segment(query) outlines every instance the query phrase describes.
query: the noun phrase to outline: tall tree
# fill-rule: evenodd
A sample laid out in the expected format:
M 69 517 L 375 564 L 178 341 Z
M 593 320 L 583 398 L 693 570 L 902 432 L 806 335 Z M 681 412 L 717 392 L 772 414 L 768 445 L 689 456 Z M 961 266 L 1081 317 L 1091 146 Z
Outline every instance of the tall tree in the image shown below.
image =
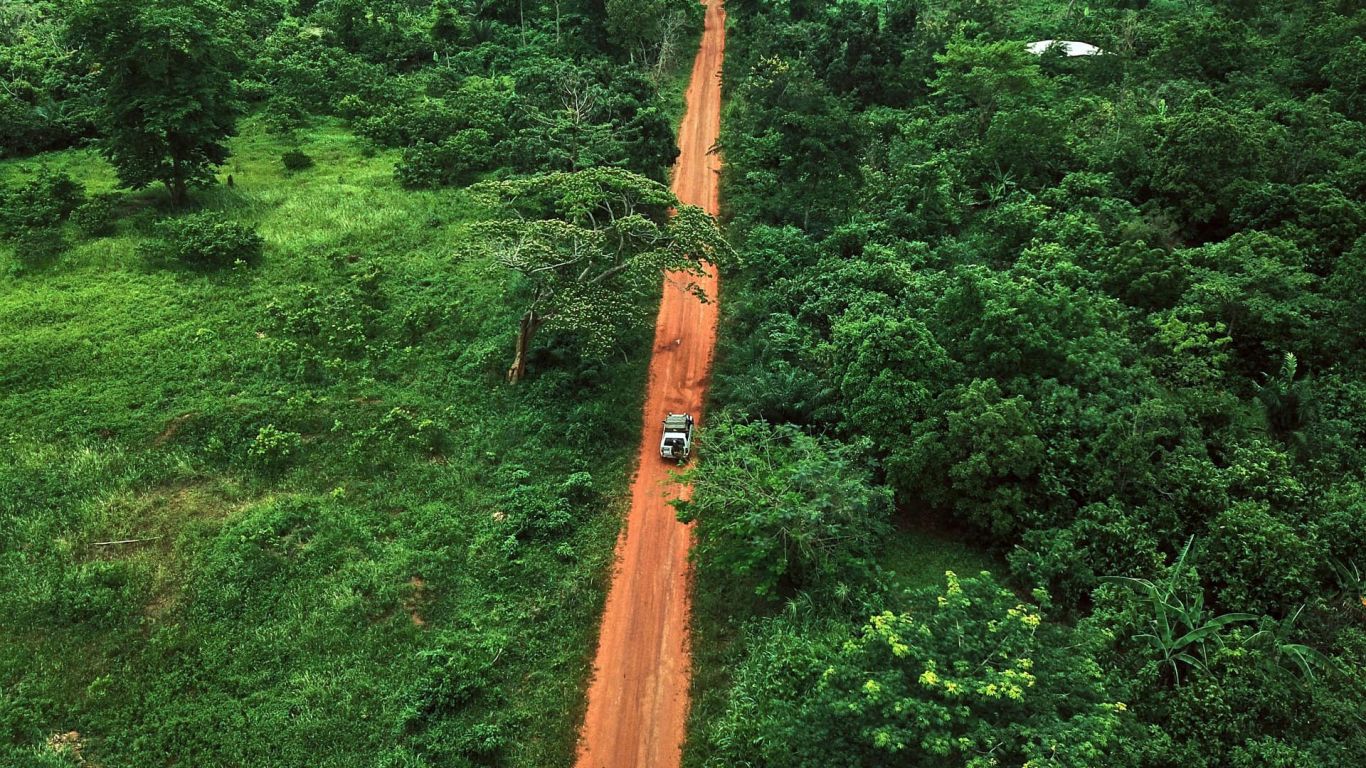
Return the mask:
M 662 184 L 620 169 L 596 168 L 570 173 L 552 173 L 514 180 L 484 183 L 472 188 L 476 194 L 503 208 L 509 216 L 477 226 L 472 247 L 495 255 L 501 265 L 521 275 L 526 301 L 517 332 L 514 358 L 506 377 L 514 383 L 524 377 L 531 341 L 543 326 L 579 333 L 588 354 L 607 352 L 623 325 L 644 317 L 640 312 L 646 292 L 657 290 L 663 269 L 698 277 L 707 262 L 714 263 L 730 249 L 711 217 L 697 207 L 680 205 L 676 197 Z
M 233 74 L 240 62 L 222 24 L 230 11 L 218 0 L 81 0 L 73 5 L 70 16 L 70 38 L 96 74 L 103 88 L 101 123 L 104 153 L 114 165 L 123 184 L 136 190 L 158 181 L 165 183 L 175 205 L 185 202 L 189 186 L 211 182 L 214 167 L 222 164 L 230 154 L 222 140 L 234 134 L 239 107 L 234 95 Z

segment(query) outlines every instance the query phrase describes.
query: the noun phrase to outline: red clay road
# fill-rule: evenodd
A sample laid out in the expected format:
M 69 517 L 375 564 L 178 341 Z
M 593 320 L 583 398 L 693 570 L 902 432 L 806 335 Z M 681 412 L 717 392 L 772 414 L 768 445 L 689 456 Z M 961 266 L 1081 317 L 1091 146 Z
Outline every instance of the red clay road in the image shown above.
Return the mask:
M 586 714 L 578 745 L 577 768 L 674 768 L 679 765 L 689 702 L 690 664 L 688 642 L 689 598 L 688 554 L 692 543 L 692 528 L 678 522 L 668 501 L 689 491 L 668 477 L 674 463 L 662 460 L 658 452 L 661 423 L 667 412 L 688 412 L 700 419 L 717 327 L 717 283 L 714 275 L 697 281 L 714 301 L 705 305 L 684 289 L 690 278 L 665 275 L 644 413 L 644 424 L 630 511 L 617 544 L 615 566 L 601 627 Z M 681 201 L 717 214 L 719 158 L 708 152 L 717 139 L 720 125 L 720 73 L 724 47 L 724 12 L 716 0 L 706 10 L 705 29 L 686 93 L 686 113 L 679 132 L 680 153 L 672 187 Z

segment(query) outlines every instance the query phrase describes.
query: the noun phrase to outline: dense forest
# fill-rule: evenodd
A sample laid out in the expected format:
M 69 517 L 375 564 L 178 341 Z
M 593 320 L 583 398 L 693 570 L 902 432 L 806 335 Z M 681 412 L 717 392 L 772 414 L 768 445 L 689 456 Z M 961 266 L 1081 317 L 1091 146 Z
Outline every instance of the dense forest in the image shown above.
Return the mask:
M 680 520 L 695 524 L 691 711 L 683 764 L 710 767 L 1333 768 L 1366 764 L 1366 9 L 1354 0 L 729 0 L 721 141 L 723 229 L 666 187 L 702 6 L 680 0 L 9 0 L 0 14 L 0 766 L 534 767 L 570 765 L 640 432 L 660 272 L 720 271 L 721 338 Z M 1076 57 L 1051 40 L 1088 42 L 1100 52 Z
M 707 432 L 695 499 L 682 510 L 701 521 L 701 594 L 719 594 L 699 617 L 703 658 L 688 759 L 695 765 L 1030 765 L 1300 768 L 1366 764 L 1366 483 L 1366 302 L 1365 10 L 1348 0 L 1301 3 L 1134 1 L 995 3 L 976 0 L 799 1 L 730 0 L 724 198 L 740 262 L 728 275 L 723 363 L 712 395 L 726 417 Z M 899 528 L 936 521 L 1004 558 L 993 573 L 940 574 L 937 589 L 899 590 L 881 552 Z M 1057 46 L 1035 57 L 1027 43 L 1058 38 L 1099 45 L 1103 55 L 1069 57 Z
M 1302 2 L 1131 0 L 1079 2 L 730 0 L 723 200 L 739 257 L 726 276 L 722 357 L 711 399 L 724 415 L 708 428 L 685 517 L 699 519 L 698 676 L 687 761 L 696 766 L 1330 766 L 1366 764 L 1366 367 L 1366 110 L 1366 9 L 1348 0 Z M 903 589 L 888 547 L 926 525 L 949 530 L 1001 558 L 991 572 L 939 573 L 936 588 Z M 1028 43 L 1056 38 L 1098 45 L 1102 55 L 1069 57 L 1059 45 L 1034 55 Z
M 701 10 L 694 2 L 387 0 L 42 0 L 0 3 L 0 528 L 0 766 L 544 766 L 570 763 L 621 503 L 634 455 L 660 266 L 683 267 L 721 245 L 708 221 L 682 210 L 664 185 Z M 571 268 L 538 261 L 572 239 L 584 260 Z M 505 382 L 510 366 L 528 373 L 516 387 Z

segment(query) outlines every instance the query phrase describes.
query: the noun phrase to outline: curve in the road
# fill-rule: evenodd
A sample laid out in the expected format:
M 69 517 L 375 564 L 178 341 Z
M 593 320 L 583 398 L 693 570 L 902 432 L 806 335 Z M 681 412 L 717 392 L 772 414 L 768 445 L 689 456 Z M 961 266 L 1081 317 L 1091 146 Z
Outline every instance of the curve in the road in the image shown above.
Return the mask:
M 669 500 L 689 493 L 669 476 L 674 467 L 657 454 L 661 422 L 667 412 L 689 412 L 700 419 L 717 327 L 717 280 L 713 275 L 697 281 L 713 301 L 705 305 L 685 290 L 689 277 L 666 275 L 658 318 L 644 414 L 644 425 L 630 510 L 617 544 L 616 561 L 603 617 L 577 757 L 577 768 L 673 768 L 679 765 L 689 702 L 690 664 L 688 644 L 689 595 L 688 556 L 692 541 L 692 527 L 677 522 Z M 682 203 L 697 205 L 715 215 L 719 205 L 717 178 L 719 159 L 711 152 L 720 128 L 720 73 L 724 50 L 725 16 L 719 0 L 712 0 L 705 13 L 705 28 L 686 94 L 686 113 L 679 132 L 680 152 L 672 187 Z

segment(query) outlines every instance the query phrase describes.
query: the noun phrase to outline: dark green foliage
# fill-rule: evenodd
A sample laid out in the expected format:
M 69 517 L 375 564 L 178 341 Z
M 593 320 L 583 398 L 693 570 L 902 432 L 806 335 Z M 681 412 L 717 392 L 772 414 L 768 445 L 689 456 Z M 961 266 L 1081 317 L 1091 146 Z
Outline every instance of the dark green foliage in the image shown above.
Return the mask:
M 11 238 L 10 243 L 14 250 L 16 261 L 22 269 L 35 269 L 50 265 L 59 259 L 68 247 L 63 231 L 57 227 L 31 227 L 21 230 Z
M 99 124 L 104 136 L 102 147 L 125 185 L 137 190 L 159 181 L 165 184 L 175 205 L 185 202 L 189 186 L 211 183 L 215 169 L 229 154 L 223 140 L 234 133 L 238 110 L 232 78 L 238 66 L 237 43 L 227 37 L 228 10 L 216 0 L 135 0 L 92 0 L 75 6 L 68 21 L 72 44 L 93 70 L 98 72 L 102 91 Z
M 226 220 L 221 215 L 205 212 L 167 219 L 157 225 L 161 240 L 156 249 L 157 254 L 165 258 L 201 268 L 223 268 L 239 263 L 254 264 L 260 260 L 264 247 L 264 239 L 249 226 Z
M 709 458 L 686 475 L 695 484 L 692 500 L 677 503 L 680 520 L 700 520 L 697 557 L 703 566 L 748 583 L 760 597 L 787 596 L 800 589 L 816 592 L 838 592 L 867 578 L 872 555 L 888 528 L 890 499 L 885 489 L 874 486 L 853 449 L 808 436 L 791 427 L 774 427 L 765 423 L 739 424 L 723 417 L 706 428 L 700 447 Z
M 308 169 L 314 166 L 315 162 L 312 157 L 300 150 L 295 149 L 284 153 L 281 157 L 281 162 L 284 168 L 289 171 L 300 171 Z
M 400 161 L 395 167 L 395 176 L 403 186 L 411 188 L 432 188 L 449 185 L 465 185 L 474 181 L 476 173 L 489 170 L 494 166 L 493 150 L 488 133 L 478 129 L 466 129 L 442 140 L 440 144 L 422 143 L 406 148 Z
M 16 0 L 0 7 L 0 82 L 6 85 L 0 89 L 0 158 L 33 154 L 41 151 L 69 146 L 93 134 L 93 98 L 96 92 L 91 73 L 83 69 L 60 40 L 63 33 L 64 21 L 59 4 L 46 0 Z
M 116 193 L 107 193 L 93 196 L 71 213 L 71 221 L 80 232 L 88 237 L 94 238 L 107 236 L 114 233 L 118 217 L 116 210 L 123 197 Z
M 906 519 L 935 521 L 1007 558 L 1015 587 L 1047 586 L 1061 618 L 1084 621 L 1079 634 L 1096 642 L 1106 691 L 1129 705 L 1109 739 L 1078 764 L 1124 766 L 1326 765 L 1366 755 L 1358 713 L 1366 696 L 1361 667 L 1359 530 L 1366 430 L 1363 208 L 1366 201 L 1358 62 L 1366 17 L 1343 3 L 1046 3 L 756 3 L 733 0 L 728 44 L 725 194 L 738 265 L 725 275 L 729 311 L 713 396 L 749 421 L 765 420 L 865 446 Z M 842 764 L 863 745 L 821 741 L 820 718 L 798 721 L 791 691 L 811 691 L 847 630 L 847 604 L 806 592 L 820 619 L 734 634 L 743 605 L 707 629 L 732 643 L 723 662 L 741 670 L 729 695 L 705 689 L 696 725 L 710 739 L 689 752 L 694 764 Z M 865 715 L 870 733 L 892 733 L 900 713 L 849 695 L 822 716 Z M 1022 42 L 1047 38 L 1092 42 L 1109 53 L 1095 57 L 1033 56 Z M 1101 584 L 1110 575 L 1148 585 L 1130 595 Z M 1163 571 L 1193 538 L 1184 566 Z M 1077 758 L 1063 750 L 1038 764 Z
M 14 188 L 0 188 L 0 235 L 15 236 L 21 235 L 25 230 L 56 227 L 81 205 L 85 198 L 85 189 L 68 175 L 42 166 L 28 181 Z

